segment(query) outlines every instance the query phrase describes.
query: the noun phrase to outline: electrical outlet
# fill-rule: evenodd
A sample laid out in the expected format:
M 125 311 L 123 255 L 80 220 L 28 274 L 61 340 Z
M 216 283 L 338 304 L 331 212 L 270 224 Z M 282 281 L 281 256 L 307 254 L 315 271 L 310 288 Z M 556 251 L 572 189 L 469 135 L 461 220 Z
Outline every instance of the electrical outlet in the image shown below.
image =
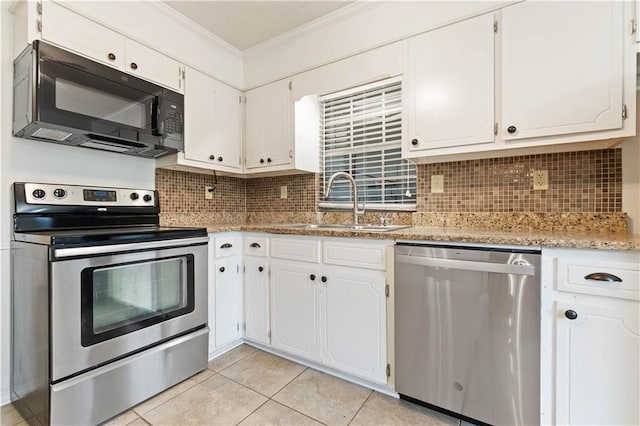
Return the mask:
M 287 199 L 287 187 L 288 186 L 284 185 L 280 187 L 280 198 L 283 199 Z
M 533 190 L 548 190 L 548 170 L 538 170 L 533 172 Z
M 443 193 L 444 191 L 444 175 L 432 175 L 431 178 L 431 193 Z
M 205 189 L 205 199 L 210 200 L 214 199 L 213 198 L 213 187 L 209 186 L 206 186 Z

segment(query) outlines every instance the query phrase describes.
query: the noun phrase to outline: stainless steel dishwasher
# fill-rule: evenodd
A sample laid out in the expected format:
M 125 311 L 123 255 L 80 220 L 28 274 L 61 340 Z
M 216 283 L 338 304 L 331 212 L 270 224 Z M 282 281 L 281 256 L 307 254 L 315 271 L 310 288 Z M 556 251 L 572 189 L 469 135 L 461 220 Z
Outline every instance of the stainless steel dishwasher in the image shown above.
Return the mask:
M 540 250 L 501 249 L 398 243 L 395 249 L 395 322 L 396 390 L 402 398 L 435 408 L 469 421 L 500 425 L 539 425 L 540 271 Z

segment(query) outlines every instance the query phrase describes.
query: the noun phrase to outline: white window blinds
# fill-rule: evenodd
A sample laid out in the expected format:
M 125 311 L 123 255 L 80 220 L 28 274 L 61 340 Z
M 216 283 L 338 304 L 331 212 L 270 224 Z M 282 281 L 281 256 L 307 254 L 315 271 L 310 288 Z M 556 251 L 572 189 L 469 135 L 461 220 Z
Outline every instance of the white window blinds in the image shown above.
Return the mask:
M 332 174 L 341 171 L 351 174 L 357 182 L 359 194 L 359 204 L 365 202 L 366 209 L 381 210 L 416 210 L 416 165 L 401 158 L 401 83 L 399 78 L 395 78 L 321 97 L 321 182 L 320 207 L 331 208 L 352 208 L 351 189 L 347 180 L 342 178 L 334 180 L 330 197 L 324 197 L 327 182 Z

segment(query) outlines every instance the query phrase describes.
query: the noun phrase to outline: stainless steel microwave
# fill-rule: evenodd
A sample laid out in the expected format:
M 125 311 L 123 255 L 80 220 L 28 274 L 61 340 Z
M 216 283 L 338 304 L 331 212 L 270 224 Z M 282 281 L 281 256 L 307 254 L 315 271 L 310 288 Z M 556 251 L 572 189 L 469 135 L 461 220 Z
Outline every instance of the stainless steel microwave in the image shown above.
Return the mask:
M 13 132 L 14 136 L 35 140 L 96 149 L 149 158 L 157 158 L 183 150 L 183 140 L 184 104 L 183 95 L 38 40 L 24 50 L 14 62 L 14 95 Z

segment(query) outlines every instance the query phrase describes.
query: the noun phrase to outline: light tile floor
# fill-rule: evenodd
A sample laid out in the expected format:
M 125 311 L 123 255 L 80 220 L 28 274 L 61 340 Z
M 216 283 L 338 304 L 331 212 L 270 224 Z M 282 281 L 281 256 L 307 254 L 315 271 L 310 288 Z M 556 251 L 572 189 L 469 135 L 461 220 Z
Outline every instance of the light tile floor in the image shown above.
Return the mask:
M 289 361 L 246 345 L 242 345 L 210 362 L 207 369 L 105 423 L 107 425 L 310 425 L 460 425 L 458 420 L 440 413 L 390 397 Z M 33 424 L 33 419 L 24 419 L 10 403 L 1 408 L 0 419 L 1 426 L 9 426 Z

